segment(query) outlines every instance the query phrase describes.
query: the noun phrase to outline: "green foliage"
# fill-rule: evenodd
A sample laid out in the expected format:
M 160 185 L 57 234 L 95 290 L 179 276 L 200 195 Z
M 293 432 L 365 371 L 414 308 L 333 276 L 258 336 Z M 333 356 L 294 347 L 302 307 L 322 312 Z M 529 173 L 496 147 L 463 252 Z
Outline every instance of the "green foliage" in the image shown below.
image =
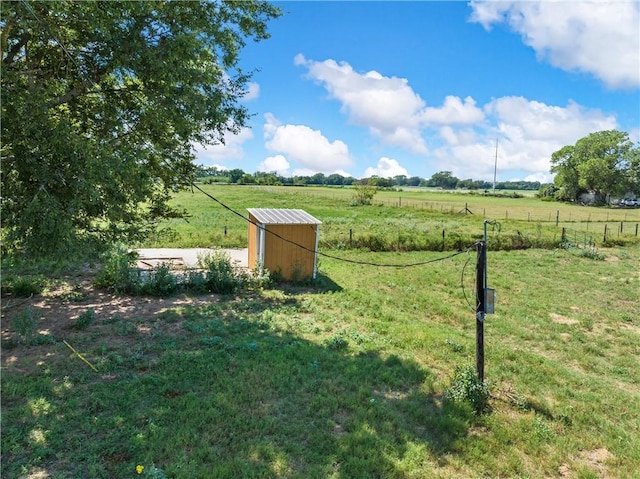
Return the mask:
M 136 467 L 136 472 L 141 470 L 142 477 L 152 479 L 166 479 L 167 476 L 163 470 L 153 465 L 145 467 L 140 465 Z
M 581 193 L 590 192 L 594 194 L 597 202 L 602 204 L 606 203 L 609 196 L 622 196 L 627 191 L 640 192 L 640 185 L 638 173 L 638 167 L 639 147 L 634 145 L 629 139 L 628 133 L 614 130 L 596 132 L 578 140 L 575 145 L 568 145 L 553 153 L 551 160 L 552 167 L 551 172 L 556 174 L 554 183 L 557 188 L 555 194 L 558 199 L 577 201 Z
M 28 344 L 32 343 L 36 337 L 37 317 L 32 308 L 28 306 L 26 309 L 14 315 L 11 323 L 13 328 L 18 335 L 21 342 Z
M 377 191 L 377 187 L 372 179 L 369 179 L 365 181 L 355 182 L 353 186 L 352 205 L 356 206 L 359 205 L 370 205 Z
M 230 256 L 222 251 L 218 251 L 198 257 L 199 267 L 203 270 L 189 270 L 177 273 L 171 270 L 170 264 L 162 263 L 152 269 L 144 271 L 135 266 L 136 255 L 131 253 L 124 245 L 117 245 L 103 256 L 103 265 L 94 282 L 95 287 L 110 289 L 117 293 L 166 297 L 180 291 L 198 294 L 209 292 L 223 294 L 231 294 L 243 288 L 253 288 L 258 289 L 268 286 L 271 281 L 269 272 L 262 267 L 256 268 L 252 273 L 233 266 Z
M 128 249 L 123 243 L 117 243 L 108 251 L 102 255 L 102 268 L 96 277 L 94 283 L 96 287 L 113 289 L 116 293 L 122 293 L 135 294 L 139 292 L 141 285 L 141 279 L 139 271 L 134 268 L 135 262 L 137 258 L 137 254 Z
M 445 392 L 445 398 L 451 401 L 456 402 L 468 403 L 472 407 L 476 414 L 481 414 L 487 410 L 489 403 L 489 390 L 488 385 L 480 380 L 473 366 L 468 365 L 456 366 L 453 379 L 451 384 Z
M 191 270 L 187 272 L 184 285 L 187 290 L 195 294 L 203 294 L 208 291 L 206 278 L 204 272 L 197 270 Z
M 8 291 L 15 297 L 29 297 L 40 293 L 43 289 L 42 279 L 20 276 L 9 280 L 5 286 Z
M 78 330 L 84 330 L 95 321 L 96 314 L 93 308 L 90 308 L 78 316 L 74 322 L 74 328 Z
M 564 241 L 566 242 L 561 243 L 561 248 L 565 249 L 575 255 L 580 257 L 587 258 L 595 260 L 604 261 L 606 257 L 603 253 L 599 252 L 594 246 L 586 245 L 587 246 L 575 244 L 568 241 Z
M 250 114 L 240 102 L 251 76 L 239 68 L 239 55 L 247 40 L 268 39 L 267 23 L 281 14 L 278 8 L 264 1 L 242 2 L 24 2 L 2 2 L 2 120 L 2 201 L 1 212 L 6 250 L 26 256 L 55 257 L 69 252 L 80 244 L 93 247 L 119 241 L 133 242 L 148 236 L 159 219 L 185 217 L 185 211 L 167 205 L 172 193 L 190 184 L 194 176 L 192 143 L 219 144 L 226 131 L 236 132 L 245 125 Z
M 205 277 L 208 290 L 214 293 L 225 294 L 229 294 L 233 293 L 239 289 L 243 282 L 242 278 L 237 274 L 231 263 L 231 259 L 229 255 L 221 251 L 216 252 L 199 257 L 198 262 L 201 267 L 205 269 Z
M 141 294 L 159 297 L 164 297 L 172 294 L 178 289 L 178 282 L 175 276 L 171 272 L 169 264 L 163 263 L 148 271 L 148 276 L 143 279 L 140 290 Z

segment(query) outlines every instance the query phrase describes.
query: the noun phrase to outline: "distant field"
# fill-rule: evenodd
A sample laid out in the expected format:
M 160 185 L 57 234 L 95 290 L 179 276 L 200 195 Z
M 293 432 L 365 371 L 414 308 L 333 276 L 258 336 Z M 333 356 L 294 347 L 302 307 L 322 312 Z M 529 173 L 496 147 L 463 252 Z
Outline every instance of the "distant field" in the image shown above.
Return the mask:
M 438 191 L 380 191 L 375 195 L 372 206 L 351 206 L 352 192 L 350 188 L 303 187 L 268 187 L 225 185 L 200 185 L 204 190 L 240 214 L 246 216 L 246 209 L 258 207 L 304 209 L 322 221 L 321 234 L 321 247 L 344 248 L 360 247 L 377 250 L 425 250 L 457 249 L 464 243 L 472 242 L 482 234 L 484 221 L 496 221 L 500 225 L 490 226 L 496 247 L 506 248 L 535 246 L 548 247 L 555 245 L 560 241 L 563 226 L 571 238 L 591 243 L 603 244 L 606 227 L 608 243 L 619 244 L 638 241 L 637 226 L 640 222 L 640 209 L 599 208 L 552 202 L 544 202 L 532 197 L 518 198 L 507 198 Z M 244 247 L 247 243 L 247 222 L 196 190 L 177 194 L 173 202 L 175 206 L 186 209 L 191 215 L 188 221 L 178 220 L 165 223 L 163 234 L 149 240 L 144 246 L 189 247 Z

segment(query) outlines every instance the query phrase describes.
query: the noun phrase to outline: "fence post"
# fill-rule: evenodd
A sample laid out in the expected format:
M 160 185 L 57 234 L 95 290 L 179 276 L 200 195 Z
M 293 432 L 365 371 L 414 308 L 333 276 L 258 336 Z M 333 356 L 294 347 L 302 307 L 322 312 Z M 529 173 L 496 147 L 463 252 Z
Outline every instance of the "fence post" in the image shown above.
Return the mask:
M 609 225 L 605 224 L 604 231 L 604 236 L 603 241 L 606 242 L 607 238 L 607 226 Z
M 621 222 L 620 225 L 620 233 L 623 233 L 623 222 Z
M 561 241 L 563 243 L 565 243 L 566 239 L 566 231 L 565 227 L 562 228 Z
M 635 235 L 637 238 L 638 234 L 638 224 L 637 222 L 635 229 Z
M 558 209 L 557 211 L 556 218 L 556 228 L 559 224 L 559 218 L 560 214 Z

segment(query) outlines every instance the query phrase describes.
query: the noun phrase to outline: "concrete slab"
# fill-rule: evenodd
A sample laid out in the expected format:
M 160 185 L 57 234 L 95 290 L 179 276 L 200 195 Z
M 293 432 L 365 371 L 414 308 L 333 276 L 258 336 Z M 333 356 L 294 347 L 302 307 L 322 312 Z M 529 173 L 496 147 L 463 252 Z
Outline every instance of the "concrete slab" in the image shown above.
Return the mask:
M 137 250 L 139 256 L 138 261 L 138 267 L 143 268 L 151 268 L 163 263 L 170 263 L 175 267 L 186 267 L 190 268 L 198 266 L 197 265 L 199 255 L 211 254 L 218 250 L 226 253 L 230 256 L 233 265 L 239 267 L 248 267 L 248 249 L 224 249 L 202 248 L 146 248 Z

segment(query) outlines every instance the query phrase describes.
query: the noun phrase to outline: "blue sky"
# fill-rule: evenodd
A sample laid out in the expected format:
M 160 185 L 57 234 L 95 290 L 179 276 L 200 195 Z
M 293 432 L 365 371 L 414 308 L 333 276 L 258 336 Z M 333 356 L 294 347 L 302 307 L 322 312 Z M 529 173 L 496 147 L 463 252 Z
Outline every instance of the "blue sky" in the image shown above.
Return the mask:
M 519 180 L 548 181 L 551 153 L 597 130 L 616 129 L 628 132 L 635 143 L 640 139 L 640 3 L 636 1 L 586 2 L 570 1 L 432 2 L 339 2 L 276 2 L 286 14 L 270 23 L 271 39 L 258 43 L 249 42 L 241 54 L 241 66 L 246 70 L 256 70 L 243 102 L 253 115 L 249 125 L 236 135 L 226 135 L 225 144 L 196 148 L 197 163 L 229 169 L 240 168 L 247 172 L 276 171 L 283 176 L 339 173 L 356 177 L 406 175 L 427 178 L 437 171 L 452 171 L 456 177 L 492 180 L 497 147 L 497 181 Z

